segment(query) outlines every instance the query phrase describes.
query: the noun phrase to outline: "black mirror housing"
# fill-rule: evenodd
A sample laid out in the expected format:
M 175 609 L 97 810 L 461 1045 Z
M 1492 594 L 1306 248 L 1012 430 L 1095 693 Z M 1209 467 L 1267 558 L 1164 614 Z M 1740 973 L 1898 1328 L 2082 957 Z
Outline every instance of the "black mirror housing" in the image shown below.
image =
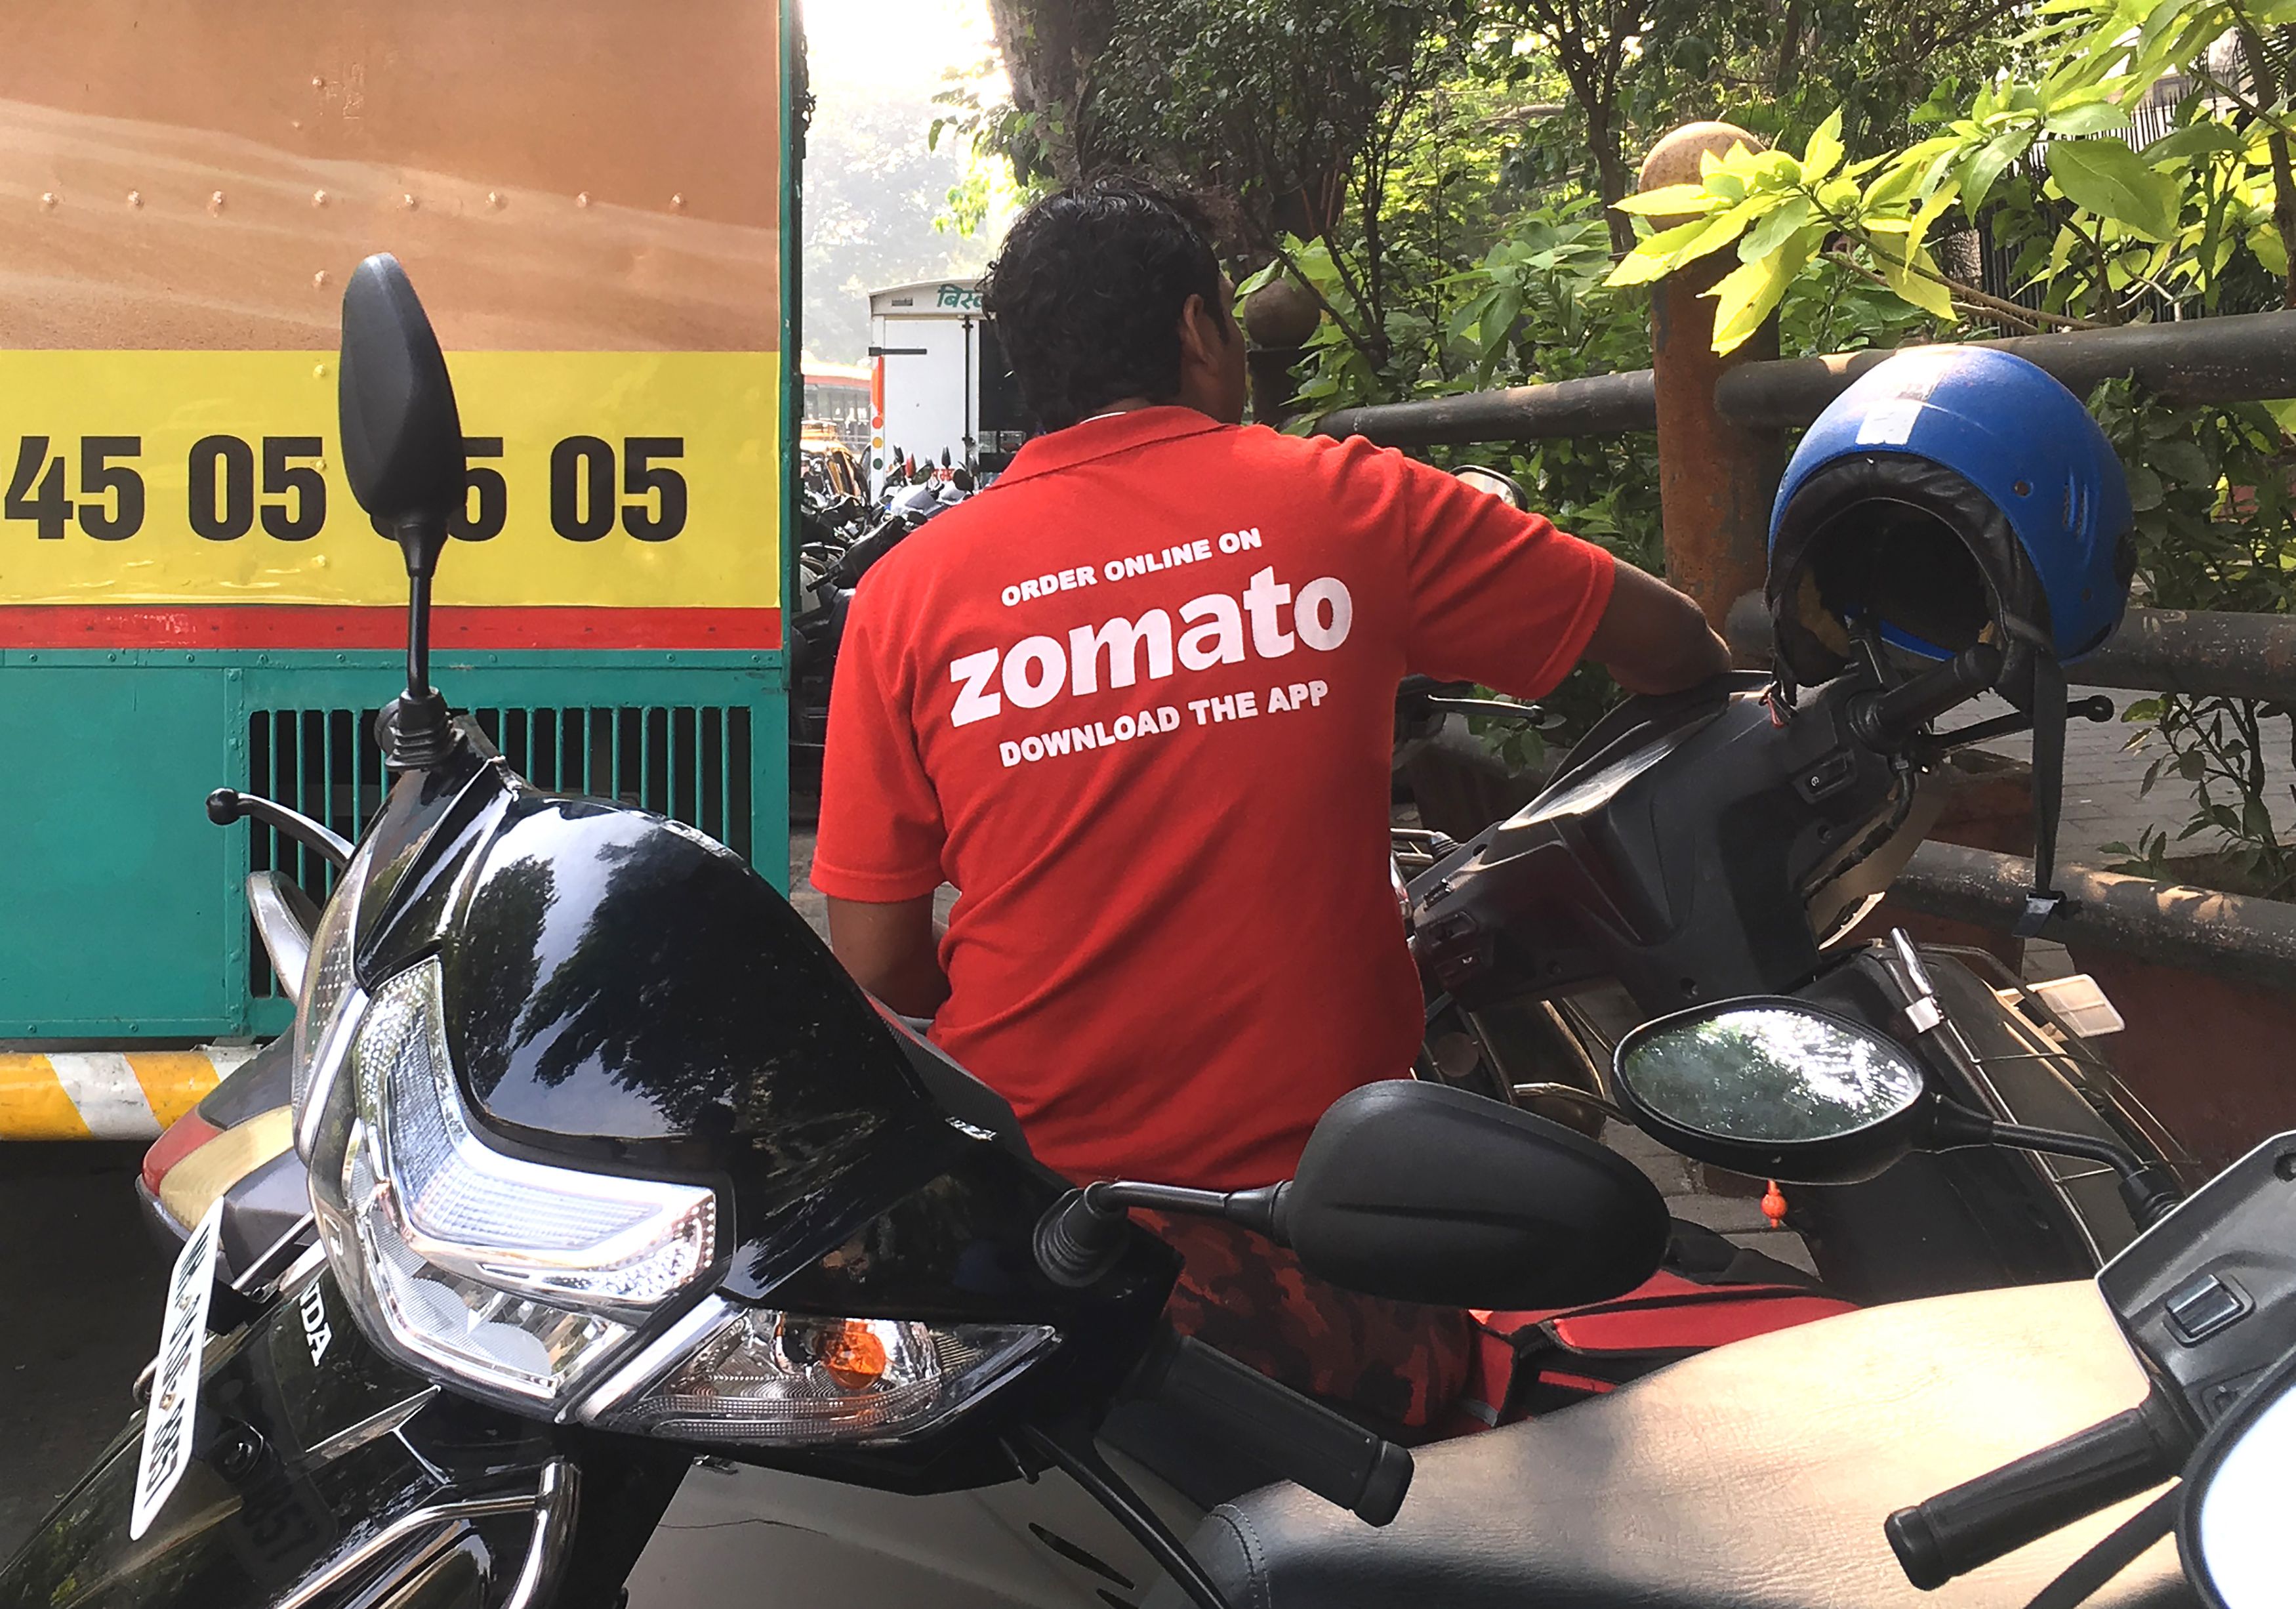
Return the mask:
M 1788 997 L 1749 996 L 1694 1007 L 1641 1024 L 1620 1039 L 1614 1055 L 1614 1089 L 1636 1127 L 1686 1156 L 1751 1178 L 1810 1185 L 1845 1185 L 1870 1180 L 1929 1139 L 1938 1120 L 1938 1101 L 1913 1053 L 1871 1026 Z M 1869 1051 L 1885 1088 L 1860 1091 L 1867 1104 L 1832 1116 L 1811 1088 L 1800 1088 L 1801 1056 L 1817 1054 L 1815 1039 L 1741 1068 L 1716 1045 L 1707 1095 L 1746 1104 L 1722 1121 L 1690 1109 L 1678 1088 L 1663 1098 L 1646 1081 L 1641 1063 L 1669 1043 L 1745 1020 L 1780 1019 L 1843 1045 Z M 1677 1050 L 1663 1059 L 1679 1065 L 1685 1057 Z
M 445 357 L 422 304 L 400 264 L 387 252 L 370 256 L 355 270 L 344 292 L 339 376 L 339 409 L 344 467 L 355 497 L 382 533 L 401 543 L 410 576 L 430 576 L 446 538 L 446 522 L 463 502 L 465 466 L 461 423 Z
M 1390 1080 L 1359 1088 L 1337 1101 L 1319 1121 L 1283 1200 L 1283 1233 L 1305 1268 L 1334 1284 L 1390 1299 L 1456 1307 L 1547 1308 L 1604 1300 L 1639 1285 L 1659 1268 L 1668 1244 L 1670 1219 L 1656 1186 L 1628 1160 L 1562 1126 L 1495 1101 L 1431 1083 Z

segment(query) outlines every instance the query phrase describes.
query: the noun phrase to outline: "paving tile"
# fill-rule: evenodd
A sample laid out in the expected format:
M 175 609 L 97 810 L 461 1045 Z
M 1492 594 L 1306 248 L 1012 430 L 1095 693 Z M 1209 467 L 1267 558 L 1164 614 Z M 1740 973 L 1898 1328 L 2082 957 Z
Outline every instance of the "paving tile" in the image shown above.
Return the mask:
M 1760 1231 L 1731 1233 L 1725 1237 L 1743 1249 L 1758 1252 L 1799 1269 L 1813 1277 L 1818 1276 L 1816 1265 L 1806 1245 L 1799 1235 L 1784 1229 L 1765 1229 Z

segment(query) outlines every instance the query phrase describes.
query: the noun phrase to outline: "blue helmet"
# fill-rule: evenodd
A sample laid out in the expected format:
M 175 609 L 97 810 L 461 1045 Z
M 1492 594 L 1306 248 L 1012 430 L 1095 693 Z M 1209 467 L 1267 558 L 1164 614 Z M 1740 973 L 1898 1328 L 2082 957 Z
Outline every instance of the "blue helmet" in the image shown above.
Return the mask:
M 2000 691 L 2021 703 L 2030 699 L 2036 654 L 2068 663 L 2098 646 L 2120 623 L 2134 564 L 2133 518 L 2124 472 L 2110 442 L 2078 398 L 2036 365 L 1997 349 L 1946 344 L 1898 352 L 1858 378 L 1812 424 L 1790 461 L 1771 515 L 1767 599 L 1783 668 L 1805 685 L 1826 681 L 1847 668 L 1850 630 L 1868 624 L 1896 646 L 1943 658 L 1982 638 L 2004 648 Z

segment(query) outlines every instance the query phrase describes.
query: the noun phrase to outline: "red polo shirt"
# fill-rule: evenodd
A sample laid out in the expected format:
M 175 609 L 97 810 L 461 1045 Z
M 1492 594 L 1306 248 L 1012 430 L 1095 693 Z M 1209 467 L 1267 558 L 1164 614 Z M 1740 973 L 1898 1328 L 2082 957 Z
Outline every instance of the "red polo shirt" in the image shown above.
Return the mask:
M 939 955 L 952 985 L 932 1037 L 1013 1103 L 1040 1159 L 1074 1179 L 1121 1176 L 1225 1190 L 1286 1178 L 1320 1112 L 1352 1087 L 1406 1073 L 1423 1031 L 1423 1003 L 1387 874 L 1393 695 L 1407 671 L 1483 683 L 1527 698 L 1546 693 L 1578 660 L 1609 598 L 1609 554 L 1437 470 L 1360 440 L 1301 439 L 1165 406 L 1082 423 L 1030 442 L 996 485 L 933 521 L 873 568 L 856 596 L 836 671 L 813 883 L 829 897 L 874 903 L 913 899 L 947 881 L 960 891 Z

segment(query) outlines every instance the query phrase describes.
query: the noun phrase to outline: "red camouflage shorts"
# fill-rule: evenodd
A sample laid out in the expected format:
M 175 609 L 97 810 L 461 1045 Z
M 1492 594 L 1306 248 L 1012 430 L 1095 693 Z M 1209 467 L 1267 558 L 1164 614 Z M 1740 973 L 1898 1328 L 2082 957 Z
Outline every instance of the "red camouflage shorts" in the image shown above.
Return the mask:
M 1292 1252 L 1247 1229 L 1213 1220 L 1142 1211 L 1135 1219 L 1179 1252 L 1185 1264 L 1165 1311 L 1174 1326 L 1290 1387 L 1408 1430 L 1423 1432 L 1441 1423 L 1467 1383 L 1475 1342 L 1474 1323 L 1464 1310 L 1383 1300 L 1344 1290 L 1305 1272 Z

